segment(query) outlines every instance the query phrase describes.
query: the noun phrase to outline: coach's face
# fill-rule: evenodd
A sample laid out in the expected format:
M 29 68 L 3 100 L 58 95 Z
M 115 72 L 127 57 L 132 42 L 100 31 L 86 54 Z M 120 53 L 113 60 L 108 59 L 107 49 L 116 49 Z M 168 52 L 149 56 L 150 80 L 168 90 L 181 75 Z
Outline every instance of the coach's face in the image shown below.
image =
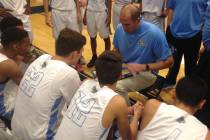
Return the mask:
M 140 20 L 139 18 L 135 20 L 133 20 L 132 21 L 131 16 L 121 15 L 120 17 L 120 21 L 122 25 L 125 32 L 131 34 L 138 28 Z

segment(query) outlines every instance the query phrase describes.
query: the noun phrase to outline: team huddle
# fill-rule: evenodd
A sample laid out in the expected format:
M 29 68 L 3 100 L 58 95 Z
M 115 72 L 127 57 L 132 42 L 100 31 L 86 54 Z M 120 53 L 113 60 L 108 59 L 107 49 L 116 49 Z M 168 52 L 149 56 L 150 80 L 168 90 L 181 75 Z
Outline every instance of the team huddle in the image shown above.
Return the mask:
M 210 0 L 190 0 L 186 1 L 176 0 L 144 0 L 140 1 L 124 0 L 81 0 L 50 0 L 51 16 L 49 14 L 49 0 L 43 0 L 46 24 L 52 27 L 53 35 L 55 42 L 55 55 L 43 54 L 38 56 L 33 54 L 34 48 L 32 44 L 33 40 L 32 28 L 28 13 L 28 1 L 22 0 L 0 0 L 0 7 L 0 91 L 0 140 L 128 140 L 210 140 L 210 120 L 209 105 L 210 76 L 209 72 L 210 68 Z M 171 93 L 174 98 L 173 104 L 168 104 L 156 99 L 150 99 L 143 103 L 139 101 L 132 105 L 129 98 L 128 93 L 145 89 L 153 85 L 158 80 L 158 70 L 169 69 L 162 88 L 174 87 Z M 87 64 L 87 68 L 95 67 L 96 79 L 81 79 L 77 67 L 84 58 L 82 54 L 86 43 L 86 38 L 82 33 L 83 25 L 87 25 L 87 29 L 90 39 L 92 58 Z M 99 56 L 97 52 L 97 32 L 104 42 L 105 50 Z M 185 63 L 185 76 L 176 82 L 180 66 L 183 55 Z M 125 66 L 133 76 L 122 78 L 122 70 Z M 110 29 L 111 19 L 115 31 L 113 41 L 110 38 Z M 110 50 L 112 41 L 114 48 Z M 200 49 L 202 41 L 204 47 Z M 164 22 L 167 16 L 167 24 Z

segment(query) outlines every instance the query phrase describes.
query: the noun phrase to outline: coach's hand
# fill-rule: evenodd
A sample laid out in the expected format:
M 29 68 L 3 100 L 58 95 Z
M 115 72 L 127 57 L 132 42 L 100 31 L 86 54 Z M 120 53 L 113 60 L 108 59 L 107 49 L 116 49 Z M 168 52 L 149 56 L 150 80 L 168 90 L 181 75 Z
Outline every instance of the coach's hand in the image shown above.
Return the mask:
M 126 66 L 131 73 L 134 73 L 141 72 L 145 71 L 146 67 L 146 65 L 144 64 L 131 63 L 127 63 L 129 64 L 126 64 Z

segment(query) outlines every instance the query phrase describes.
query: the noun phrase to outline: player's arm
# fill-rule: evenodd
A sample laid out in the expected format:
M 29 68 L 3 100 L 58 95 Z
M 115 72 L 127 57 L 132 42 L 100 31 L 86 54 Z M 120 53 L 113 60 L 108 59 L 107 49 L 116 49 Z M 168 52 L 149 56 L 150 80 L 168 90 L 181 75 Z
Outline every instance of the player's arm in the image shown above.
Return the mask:
M 210 140 L 210 131 L 208 131 L 207 135 L 205 140 Z
M 132 119 L 130 123 L 131 134 L 132 136 L 132 140 L 136 140 L 137 138 L 138 130 L 139 120 L 142 115 L 142 111 L 144 107 L 142 103 L 141 102 L 137 102 L 136 104 L 132 106 L 133 110 L 133 115 Z
M 23 76 L 20 68 L 15 62 L 11 60 L 6 60 L 8 61 L 4 61 L 2 65 L 3 65 L 2 69 L 2 73 L 5 73 L 3 74 L 7 76 L 5 77 L 8 77 L 12 79 L 18 86 L 22 78 L 22 76 Z
M 116 119 L 118 127 L 122 140 L 131 140 L 129 139 L 135 140 L 137 136 L 138 129 L 138 121 L 140 117 L 141 110 L 142 108 L 138 105 L 137 104 L 134 110 L 135 113 L 130 125 L 129 126 L 128 115 L 128 109 L 127 104 L 124 98 L 120 96 L 116 96 L 112 98 L 112 103 L 108 105 L 112 106 L 111 113 L 109 114 L 113 114 L 113 120 Z

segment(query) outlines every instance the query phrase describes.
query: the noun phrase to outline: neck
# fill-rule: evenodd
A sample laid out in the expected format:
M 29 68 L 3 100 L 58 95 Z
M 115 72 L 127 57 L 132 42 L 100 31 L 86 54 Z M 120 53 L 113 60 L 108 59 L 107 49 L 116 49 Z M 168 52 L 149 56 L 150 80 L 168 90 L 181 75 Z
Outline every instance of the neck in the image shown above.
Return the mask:
M 69 65 L 73 65 L 73 62 L 65 57 L 59 56 L 60 55 L 56 55 L 52 57 L 53 60 L 57 60 L 62 61 L 67 64 Z
M 100 87 L 106 86 L 113 90 L 114 92 L 116 89 L 116 83 L 112 84 L 100 84 Z
M 15 59 L 16 55 L 14 52 L 8 49 L 6 49 L 2 48 L 0 51 L 1 53 L 5 55 L 9 58 L 11 59 Z
M 195 114 L 196 111 L 198 110 L 197 107 L 194 108 L 186 105 L 178 101 L 175 103 L 175 106 L 183 110 L 192 115 Z

